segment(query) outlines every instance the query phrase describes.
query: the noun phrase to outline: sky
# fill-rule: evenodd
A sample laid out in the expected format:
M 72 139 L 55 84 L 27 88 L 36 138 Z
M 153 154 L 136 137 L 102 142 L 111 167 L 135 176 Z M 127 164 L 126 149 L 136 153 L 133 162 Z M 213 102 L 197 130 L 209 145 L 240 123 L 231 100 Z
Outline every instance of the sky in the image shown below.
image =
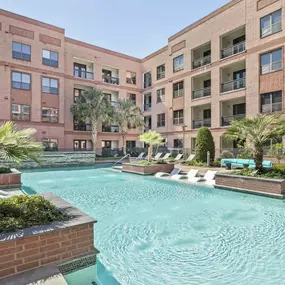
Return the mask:
M 140 58 L 144 57 L 166 45 L 169 37 L 194 22 L 205 16 L 216 9 L 231 1 L 229 0 L 138 0 L 50 0 L 46 1 L 40 0 L 0 0 L 0 8 L 48 23 L 65 29 L 66 36 L 72 38 L 119 52 Z

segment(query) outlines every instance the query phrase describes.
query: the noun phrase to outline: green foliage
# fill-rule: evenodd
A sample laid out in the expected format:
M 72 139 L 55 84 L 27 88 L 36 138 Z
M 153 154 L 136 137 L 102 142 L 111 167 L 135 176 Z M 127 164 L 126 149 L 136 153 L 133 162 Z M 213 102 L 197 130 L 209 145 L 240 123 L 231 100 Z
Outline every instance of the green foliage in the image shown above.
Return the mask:
M 206 163 L 195 160 L 190 160 L 192 161 L 188 161 L 187 164 L 190 166 L 195 166 L 202 167 L 206 166 Z
M 283 164 L 273 164 L 273 169 L 276 169 L 285 170 L 285 165 Z
M 221 156 L 222 159 L 233 158 L 234 158 L 234 154 L 231 152 L 227 150 L 223 150 L 225 151 L 222 151 Z
M 163 160 L 155 161 L 141 160 L 142 161 L 135 162 L 135 164 L 146 165 L 162 164 L 167 164 L 167 162 Z
M 246 169 L 244 169 L 237 171 L 232 172 L 233 174 L 238 175 L 244 176 L 255 177 L 277 179 L 285 179 L 285 170 L 283 169 L 266 169 L 264 168 L 260 170 Z
M 251 159 L 253 158 L 252 151 L 251 149 L 246 146 L 248 145 L 238 145 L 239 153 L 237 154 L 237 158 L 242 159 Z
M 24 195 L 20 195 L 5 199 L 0 199 L 0 231 L 12 231 L 29 227 L 39 225 L 43 225 L 48 224 L 54 221 L 63 221 L 68 220 L 69 217 L 57 210 L 57 209 L 52 203 L 45 199 L 41 196 L 37 195 L 29 196 Z
M 277 144 L 272 144 L 270 149 L 268 153 L 268 155 L 269 155 L 277 159 L 278 163 L 280 163 L 281 159 L 285 157 L 284 148 L 283 143 L 275 143 Z
M 11 169 L 7 166 L 0 166 L 0 174 L 9 173 L 11 173 Z
M 221 167 L 221 159 L 223 158 L 216 158 L 213 163 L 213 167 Z
M 210 131 L 207 127 L 201 127 L 198 132 L 196 140 L 195 155 L 195 159 L 200 162 L 207 162 L 207 153 L 209 150 L 210 154 L 210 160 L 212 161 L 214 160 L 215 152 L 215 146 L 214 142 L 213 137 Z
M 36 132 L 36 130 L 32 128 L 28 128 L 20 130 L 18 130 L 16 126 L 11 122 L 6 122 L 0 125 L 0 160 L 13 161 L 20 163 L 24 159 L 31 159 L 39 163 L 38 157 L 43 150 L 43 146 L 41 142 L 36 142 L 33 137 Z

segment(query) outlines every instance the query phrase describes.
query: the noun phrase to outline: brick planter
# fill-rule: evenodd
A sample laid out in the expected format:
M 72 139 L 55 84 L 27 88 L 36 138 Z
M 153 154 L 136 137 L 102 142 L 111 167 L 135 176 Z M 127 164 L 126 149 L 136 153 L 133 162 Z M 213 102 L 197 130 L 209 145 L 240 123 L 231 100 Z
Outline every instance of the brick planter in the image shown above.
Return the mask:
M 94 247 L 94 231 L 93 226 L 96 221 L 79 210 L 53 194 L 48 193 L 43 195 L 48 200 L 49 200 L 59 208 L 64 210 L 68 214 L 74 217 L 68 221 L 60 222 L 55 222 L 51 224 L 42 226 L 37 226 L 14 232 L 0 234 L 0 284 L 2 278 L 33 269 L 53 264 L 57 265 L 80 257 L 85 258 L 92 255 L 95 257 L 98 252 Z
M 132 173 L 144 175 L 152 175 L 158 172 L 165 172 L 170 173 L 173 169 L 174 168 L 174 164 L 157 164 L 149 165 L 131 164 L 123 164 L 122 171 Z
M 21 172 L 13 168 L 11 169 L 12 173 L 6 173 L 0 174 L 0 188 L 10 188 L 19 187 L 21 184 Z
M 271 179 L 263 178 L 251 177 L 236 175 L 217 173 L 215 178 L 216 180 L 215 187 L 220 188 L 225 188 L 239 191 L 243 191 L 265 195 L 278 196 L 284 199 L 285 195 L 285 180 L 281 179 Z

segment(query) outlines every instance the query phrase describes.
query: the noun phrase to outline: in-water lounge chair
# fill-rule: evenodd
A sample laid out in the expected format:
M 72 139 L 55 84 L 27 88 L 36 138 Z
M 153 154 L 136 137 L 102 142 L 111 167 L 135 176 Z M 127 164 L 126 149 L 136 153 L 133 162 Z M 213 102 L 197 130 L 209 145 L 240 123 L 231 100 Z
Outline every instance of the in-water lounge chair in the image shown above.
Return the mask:
M 209 185 L 213 185 L 215 182 L 215 176 L 217 172 L 218 171 L 213 171 L 209 170 L 205 173 L 204 177 L 196 177 L 189 179 L 187 179 L 191 182 L 204 182 Z
M 186 175 L 181 175 L 177 174 L 172 176 L 171 178 L 175 180 L 185 179 L 190 180 L 196 178 L 197 178 L 198 170 L 195 169 L 191 169 Z
M 170 172 L 172 173 L 160 172 L 156 173 L 155 176 L 156 177 L 160 178 L 163 177 L 171 177 L 180 173 L 181 169 L 179 168 L 175 168 Z

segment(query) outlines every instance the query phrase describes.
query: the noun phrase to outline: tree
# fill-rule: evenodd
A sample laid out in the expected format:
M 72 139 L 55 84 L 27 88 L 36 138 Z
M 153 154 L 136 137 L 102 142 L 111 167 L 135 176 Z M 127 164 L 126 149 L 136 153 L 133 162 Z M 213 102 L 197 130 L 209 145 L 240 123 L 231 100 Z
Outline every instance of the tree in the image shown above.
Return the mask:
M 195 159 L 200 162 L 207 162 L 207 153 L 209 150 L 210 154 L 210 159 L 213 163 L 215 155 L 215 145 L 212 134 L 211 134 L 210 130 L 206 127 L 201 127 L 198 132 L 197 134 L 195 150 Z
M 145 143 L 149 146 L 148 149 L 148 161 L 150 162 L 152 159 L 153 147 L 155 146 L 159 146 L 164 145 L 164 139 L 161 134 L 156 132 L 157 131 L 149 131 L 139 136 L 140 141 L 144 142 Z
M 119 125 L 123 143 L 123 149 L 124 155 L 126 154 L 125 137 L 127 132 L 132 128 L 143 128 L 144 126 L 144 119 L 141 113 L 141 109 L 137 106 L 133 104 L 134 103 L 130 100 L 120 100 L 119 98 L 118 103 L 118 108 L 115 109 L 114 119 L 114 123 Z
M 101 123 L 107 123 L 107 124 L 111 123 L 114 116 L 114 108 L 105 96 L 101 90 L 94 87 L 94 88 L 84 91 L 78 98 L 76 104 L 71 105 L 71 111 L 76 120 L 87 122 L 85 121 L 90 120 L 92 128 L 92 136 L 93 148 L 96 156 L 96 146 L 98 134 L 98 128 Z
M 43 145 L 41 142 L 37 142 L 33 139 L 33 135 L 36 133 L 36 129 L 30 128 L 19 130 L 17 129 L 16 125 L 9 121 L 4 123 L 0 125 L 0 160 L 14 161 L 19 164 L 23 159 L 31 159 L 39 163 L 38 157 L 43 150 Z
M 245 140 L 245 147 L 252 153 L 256 166 L 256 170 L 262 170 L 263 154 L 264 156 L 263 148 L 265 144 L 272 140 L 274 141 L 281 137 L 285 136 L 285 122 L 280 120 L 281 113 L 277 113 L 272 115 L 261 114 L 255 117 L 250 118 L 246 118 L 242 120 L 236 120 L 231 122 L 231 126 L 225 131 L 224 137 L 231 140 L 239 140 L 237 139 Z
M 272 144 L 268 153 L 268 155 L 272 156 L 272 157 L 276 158 L 276 159 L 278 162 L 279 165 L 282 158 L 283 159 L 285 156 L 283 143 L 275 143 L 277 144 Z

